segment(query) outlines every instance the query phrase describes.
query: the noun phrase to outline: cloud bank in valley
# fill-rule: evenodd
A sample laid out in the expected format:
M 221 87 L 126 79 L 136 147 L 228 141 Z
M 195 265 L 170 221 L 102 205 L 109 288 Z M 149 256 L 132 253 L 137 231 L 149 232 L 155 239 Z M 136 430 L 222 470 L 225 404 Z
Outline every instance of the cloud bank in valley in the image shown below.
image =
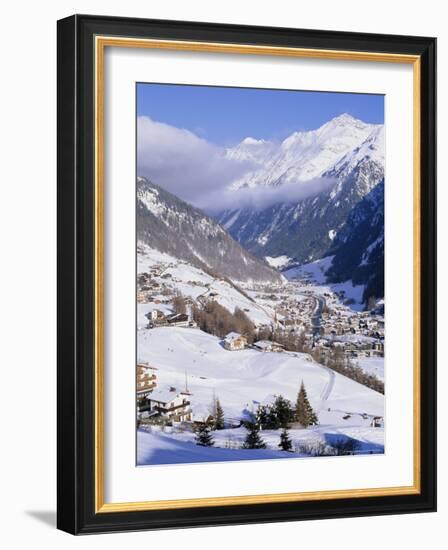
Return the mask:
M 208 142 L 187 129 L 180 129 L 141 115 L 137 120 L 137 173 L 149 179 L 180 198 L 202 209 L 212 212 L 230 208 L 242 208 L 249 205 L 253 208 L 264 208 L 280 202 L 292 202 L 320 192 L 331 184 L 327 178 L 292 184 L 231 190 L 229 188 L 234 181 L 258 167 L 253 161 L 230 158 L 225 155 L 225 149 Z

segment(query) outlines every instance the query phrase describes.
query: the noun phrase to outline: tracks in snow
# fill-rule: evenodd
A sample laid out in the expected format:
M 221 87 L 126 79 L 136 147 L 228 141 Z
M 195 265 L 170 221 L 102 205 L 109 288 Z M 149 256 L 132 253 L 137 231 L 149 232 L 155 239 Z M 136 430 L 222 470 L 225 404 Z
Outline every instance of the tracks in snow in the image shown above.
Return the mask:
M 321 393 L 320 398 L 322 402 L 323 402 L 327 401 L 334 387 L 335 379 L 336 378 L 335 373 L 333 370 L 325 366 L 318 363 L 316 363 L 318 366 L 325 370 L 326 370 L 329 375 L 329 380 L 328 382 Z

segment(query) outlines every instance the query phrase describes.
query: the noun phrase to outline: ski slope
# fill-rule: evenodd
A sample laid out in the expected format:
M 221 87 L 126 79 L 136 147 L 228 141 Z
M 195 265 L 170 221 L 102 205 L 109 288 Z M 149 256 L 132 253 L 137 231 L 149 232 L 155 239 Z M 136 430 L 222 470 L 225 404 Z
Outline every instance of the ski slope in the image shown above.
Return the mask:
M 218 397 L 228 420 L 238 421 L 255 411 L 260 403 L 271 403 L 276 395 L 282 395 L 294 402 L 303 379 L 311 404 L 318 414 L 320 425 L 304 430 L 295 430 L 295 440 L 306 439 L 326 440 L 329 434 L 344 435 L 374 446 L 376 450 L 382 448 L 383 430 L 369 427 L 373 416 L 384 416 L 384 396 L 316 363 L 306 354 L 288 352 L 278 353 L 265 353 L 250 349 L 229 352 L 222 347 L 220 339 L 196 329 L 173 327 L 160 327 L 150 330 L 138 331 L 139 359 L 157 367 L 158 387 L 163 390 L 174 386 L 178 392 L 184 390 L 187 383 L 193 413 L 204 414 L 210 411 L 214 396 Z M 229 436 L 241 442 L 244 438 L 244 428 L 216 432 L 223 440 L 216 445 L 225 447 Z M 162 436 L 193 444 L 194 435 L 190 433 L 177 434 L 173 432 Z M 271 436 L 272 451 L 277 449 L 279 433 L 275 431 Z M 149 456 L 148 443 L 143 436 L 145 450 L 139 449 L 139 456 Z M 152 439 L 159 437 L 151 433 Z M 157 441 L 160 446 L 164 441 Z

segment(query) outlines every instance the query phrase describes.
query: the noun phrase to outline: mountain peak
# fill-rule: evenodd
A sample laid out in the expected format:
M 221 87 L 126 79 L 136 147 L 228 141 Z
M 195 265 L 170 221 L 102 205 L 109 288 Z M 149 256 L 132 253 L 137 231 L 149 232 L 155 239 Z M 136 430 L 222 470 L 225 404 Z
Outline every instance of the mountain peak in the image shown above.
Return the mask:
M 348 113 L 342 113 L 321 126 L 319 130 L 330 128 L 343 127 L 354 127 L 359 129 L 363 129 L 367 127 L 372 126 L 354 117 Z
M 247 139 L 235 149 L 228 151 L 227 156 L 244 160 L 254 161 L 256 165 L 253 170 L 245 174 L 231 184 L 231 189 L 262 186 L 276 186 L 284 184 L 295 184 L 312 180 L 320 177 L 335 167 L 340 160 L 351 153 L 358 150 L 372 132 L 383 127 L 382 125 L 368 124 L 347 113 L 342 113 L 316 129 L 293 132 L 278 145 L 272 142 L 266 142 L 262 144 L 250 145 Z
M 347 113 L 343 113 L 339 115 L 332 119 L 333 121 L 348 122 L 355 121 L 360 122 L 360 120 L 355 118 L 351 114 Z

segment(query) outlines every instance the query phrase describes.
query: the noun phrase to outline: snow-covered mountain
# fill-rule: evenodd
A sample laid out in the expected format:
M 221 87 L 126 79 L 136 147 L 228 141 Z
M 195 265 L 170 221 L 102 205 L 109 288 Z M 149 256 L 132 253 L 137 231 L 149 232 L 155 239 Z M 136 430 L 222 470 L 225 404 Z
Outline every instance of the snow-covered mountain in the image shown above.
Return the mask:
M 278 146 L 274 143 L 270 141 L 261 139 L 259 140 L 249 137 L 247 137 L 235 147 L 226 149 L 225 154 L 227 158 L 235 159 L 241 161 L 249 161 L 257 165 L 263 165 L 272 155 L 276 153 Z
M 252 281 L 281 283 L 282 277 L 278 272 L 267 265 L 267 263 L 248 252 L 237 242 L 212 218 L 146 179 L 139 177 L 137 181 L 137 240 L 156 250 L 169 254 L 174 257 L 189 262 L 193 265 L 239 282 Z
M 231 185 L 237 194 L 239 189 L 256 189 L 295 187 L 308 184 L 308 197 L 298 200 L 286 200 L 280 192 L 281 200 L 261 209 L 248 207 L 221 212 L 216 219 L 246 248 L 260 257 L 268 257 L 271 264 L 278 257 L 291 258 L 289 265 L 305 263 L 333 254 L 338 266 L 342 265 L 342 255 L 347 254 L 354 261 L 349 244 L 351 240 L 350 232 L 358 232 L 360 227 L 355 221 L 362 210 L 364 227 L 377 226 L 373 219 L 382 207 L 375 208 L 372 202 L 382 196 L 383 190 L 374 195 L 373 191 L 384 179 L 384 129 L 382 125 L 367 124 L 344 113 L 316 130 L 294 133 L 281 143 L 276 150 L 263 161 L 258 157 L 258 168 Z M 378 251 L 374 243 L 378 236 L 374 231 L 365 233 L 359 263 L 363 262 L 364 254 L 369 255 L 369 247 Z M 359 283 L 367 284 L 369 275 L 368 268 L 358 270 Z M 334 281 L 346 271 L 335 266 L 332 275 Z M 381 295 L 382 284 L 378 281 L 373 285 L 377 298 Z M 245 151 L 242 143 L 235 149 Z M 375 265 L 380 265 L 382 274 L 382 257 Z M 311 191 L 316 181 L 316 193 Z M 364 258 L 364 266 L 370 263 Z
M 384 296 L 384 182 L 382 181 L 368 194 L 361 200 L 351 212 L 343 228 L 333 242 L 333 251 L 334 255 L 330 266 L 326 273 L 328 282 L 336 282 L 351 279 L 354 285 L 361 284 L 365 285 L 363 299 L 366 303 L 370 297 L 380 298 Z
M 342 114 L 315 130 L 299 132 L 295 132 L 278 145 L 268 141 L 247 138 L 234 148 L 228 149 L 226 153 L 228 157 L 243 160 L 251 160 L 258 165 L 256 169 L 234 182 L 231 188 L 236 189 L 246 187 L 269 186 L 290 183 L 297 184 L 321 177 L 346 155 L 352 152 L 370 137 L 372 133 L 378 132 L 381 126 L 365 123 L 347 114 Z

